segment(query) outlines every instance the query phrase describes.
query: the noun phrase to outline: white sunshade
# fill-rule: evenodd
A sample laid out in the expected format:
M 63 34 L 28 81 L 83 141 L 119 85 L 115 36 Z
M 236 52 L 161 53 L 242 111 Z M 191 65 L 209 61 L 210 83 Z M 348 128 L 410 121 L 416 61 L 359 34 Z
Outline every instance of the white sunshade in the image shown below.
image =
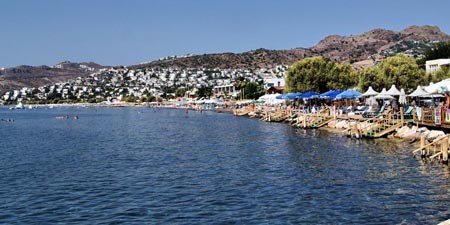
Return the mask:
M 428 95 L 429 93 L 425 91 L 423 87 L 419 86 L 418 86 L 415 91 L 408 95 L 408 96 L 413 97 L 418 97 Z
M 286 101 L 283 99 L 276 99 L 276 96 L 282 95 L 280 94 L 267 94 L 262 96 L 257 100 L 262 101 L 263 101 L 267 104 L 278 104 L 283 103 Z
M 450 79 L 446 79 L 434 84 L 432 83 L 430 83 L 430 85 L 424 88 L 426 92 L 431 93 L 440 93 L 450 91 Z
M 386 92 L 387 95 L 396 96 L 400 96 L 401 94 L 401 92 L 397 89 L 395 85 L 393 84 L 390 89 Z
M 368 89 L 364 94 L 363 92 L 362 96 L 373 96 L 379 94 L 379 93 L 374 90 L 373 89 L 370 85 Z
M 381 92 L 377 95 L 374 97 L 377 99 L 392 99 L 394 98 L 390 95 L 386 94 L 387 92 L 385 88 L 383 88 Z

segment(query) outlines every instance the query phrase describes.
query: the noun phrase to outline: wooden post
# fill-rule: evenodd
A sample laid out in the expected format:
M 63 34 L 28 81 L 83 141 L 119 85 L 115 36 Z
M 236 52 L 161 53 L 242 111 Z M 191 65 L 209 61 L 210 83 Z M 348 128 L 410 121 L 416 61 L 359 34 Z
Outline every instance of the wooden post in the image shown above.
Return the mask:
M 404 122 L 404 108 L 402 107 L 400 107 L 400 113 L 401 123 L 403 126 Z
M 426 151 L 424 147 L 425 147 L 425 136 L 422 135 L 420 140 L 421 152 L 421 157 L 424 158 L 426 154 Z
M 337 124 L 336 117 L 336 105 L 332 106 L 334 107 L 333 112 L 334 124 L 334 128 L 336 128 L 336 122 Z
M 448 138 L 443 141 L 441 147 L 442 145 L 442 161 L 444 164 L 448 164 L 448 152 L 449 142 L 448 144 L 449 139 Z
M 435 154 L 437 150 L 437 144 L 439 143 L 437 143 L 433 145 L 433 154 Z M 427 154 L 430 155 L 430 152 Z
M 306 114 L 304 114 L 303 119 L 303 127 L 306 128 L 306 116 L 307 118 Z

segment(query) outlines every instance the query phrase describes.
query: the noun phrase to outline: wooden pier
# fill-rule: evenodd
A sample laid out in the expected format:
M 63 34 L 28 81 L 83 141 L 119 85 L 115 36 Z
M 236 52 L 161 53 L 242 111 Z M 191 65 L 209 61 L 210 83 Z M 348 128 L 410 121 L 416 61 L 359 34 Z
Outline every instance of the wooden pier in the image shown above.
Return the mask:
M 427 144 L 424 136 L 421 137 L 420 147 L 412 151 L 414 155 L 419 154 L 420 154 L 422 158 L 427 158 L 431 160 L 435 159 L 436 158 L 438 159 L 445 164 L 448 164 L 448 151 L 450 138 L 450 134 L 447 134 L 447 135 L 440 137 L 436 139 L 432 142 Z

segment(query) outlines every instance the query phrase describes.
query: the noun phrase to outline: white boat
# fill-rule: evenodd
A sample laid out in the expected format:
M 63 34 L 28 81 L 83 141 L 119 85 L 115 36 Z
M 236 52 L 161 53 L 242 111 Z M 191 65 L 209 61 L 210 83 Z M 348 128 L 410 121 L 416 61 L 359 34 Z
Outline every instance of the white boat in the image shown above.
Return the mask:
M 15 109 L 25 109 L 25 105 L 21 102 L 19 102 L 15 107 Z

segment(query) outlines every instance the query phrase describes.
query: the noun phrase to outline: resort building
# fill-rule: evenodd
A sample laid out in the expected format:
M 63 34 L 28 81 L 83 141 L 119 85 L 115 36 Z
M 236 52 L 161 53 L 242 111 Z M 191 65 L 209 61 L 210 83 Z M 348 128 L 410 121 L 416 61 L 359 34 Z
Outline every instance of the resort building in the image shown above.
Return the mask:
M 437 71 L 443 66 L 449 66 L 450 64 L 450 59 L 435 59 L 437 60 L 432 60 L 426 61 L 426 72 L 427 74 L 432 73 Z
M 234 95 L 236 91 L 234 85 L 232 84 L 228 84 L 230 85 L 214 86 L 213 89 L 214 95 L 215 97 L 226 96 L 230 96 Z
M 270 78 L 264 79 L 264 84 L 266 89 L 270 87 L 274 87 L 274 86 L 278 87 L 281 86 L 285 86 L 285 81 L 284 77 L 282 78 Z

